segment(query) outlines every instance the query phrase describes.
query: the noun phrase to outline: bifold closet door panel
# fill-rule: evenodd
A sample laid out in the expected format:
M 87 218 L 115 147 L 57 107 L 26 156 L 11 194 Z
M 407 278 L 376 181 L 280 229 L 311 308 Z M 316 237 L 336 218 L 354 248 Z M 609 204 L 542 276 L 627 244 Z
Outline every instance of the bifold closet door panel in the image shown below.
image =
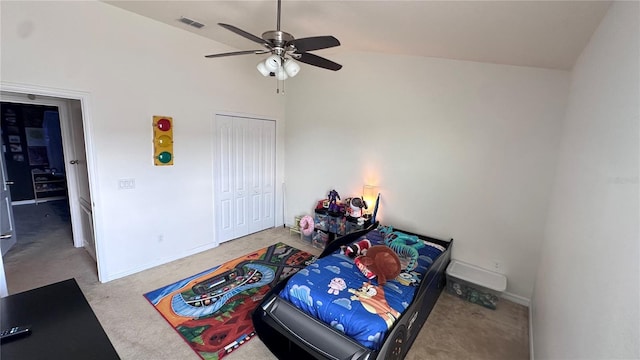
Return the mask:
M 261 212 L 262 204 L 262 184 L 264 180 L 262 175 L 263 161 L 262 146 L 261 142 L 262 140 L 261 133 L 262 123 L 267 122 L 260 120 L 254 120 L 251 129 L 251 136 L 252 142 L 251 153 L 250 176 L 249 186 L 250 194 L 250 201 L 249 199 L 251 213 L 250 214 L 249 232 L 252 233 L 262 230 L 262 216 Z
M 276 133 L 275 128 L 275 121 L 262 121 L 261 128 L 261 151 L 262 157 L 261 162 L 262 166 L 261 171 L 261 176 L 262 180 L 261 187 L 261 196 L 262 202 L 260 210 L 261 215 L 262 229 L 273 228 L 275 225 L 275 155 L 276 147 L 275 140 Z
M 275 226 L 274 212 L 275 204 L 275 122 L 264 120 L 255 120 L 252 129 L 252 149 L 250 186 L 251 198 L 250 202 L 251 212 L 251 217 L 249 229 L 250 233 L 270 228 Z
M 234 137 L 233 118 L 226 116 L 217 115 L 215 121 L 215 131 L 214 178 L 214 188 L 215 234 L 219 243 L 230 240 L 234 238 L 235 219 L 235 206 L 234 185 L 235 187 L 233 158 L 234 150 Z
M 253 125 L 251 120 L 244 118 L 233 118 L 233 124 L 234 134 L 233 159 L 234 171 L 233 175 L 235 212 L 234 213 L 234 238 L 242 237 L 249 234 L 249 221 L 250 217 L 249 196 L 249 183 L 252 160 L 251 155 L 253 145 L 252 130 Z

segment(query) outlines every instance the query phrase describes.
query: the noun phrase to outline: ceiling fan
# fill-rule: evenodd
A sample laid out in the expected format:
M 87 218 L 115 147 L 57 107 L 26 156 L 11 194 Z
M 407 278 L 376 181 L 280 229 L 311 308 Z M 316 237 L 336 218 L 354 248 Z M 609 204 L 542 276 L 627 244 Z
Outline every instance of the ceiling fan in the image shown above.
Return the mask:
M 334 36 L 319 36 L 296 39 L 289 33 L 280 30 L 281 6 L 281 0 L 277 0 L 277 29 L 264 32 L 261 38 L 232 25 L 221 23 L 217 23 L 222 27 L 256 43 L 262 45 L 265 49 L 239 51 L 207 55 L 206 58 L 212 58 L 250 54 L 271 54 L 265 61 L 261 61 L 257 66 L 258 71 L 264 76 L 274 76 L 279 80 L 284 80 L 289 77 L 295 76 L 301 68 L 294 60 L 310 65 L 334 71 L 341 69 L 342 65 L 308 52 L 311 51 L 339 46 L 340 42 Z

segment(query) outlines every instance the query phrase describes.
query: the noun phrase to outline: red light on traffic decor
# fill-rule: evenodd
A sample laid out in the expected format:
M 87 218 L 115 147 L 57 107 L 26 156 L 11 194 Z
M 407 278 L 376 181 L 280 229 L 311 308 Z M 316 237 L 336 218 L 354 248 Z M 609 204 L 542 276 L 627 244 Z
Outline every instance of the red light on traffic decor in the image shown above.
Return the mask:
M 157 121 L 157 128 L 162 131 L 169 131 L 171 128 L 171 121 L 168 119 L 166 118 L 162 118 Z
M 156 166 L 173 165 L 173 140 L 172 117 L 154 116 L 153 119 L 153 133 L 154 155 L 154 163 Z

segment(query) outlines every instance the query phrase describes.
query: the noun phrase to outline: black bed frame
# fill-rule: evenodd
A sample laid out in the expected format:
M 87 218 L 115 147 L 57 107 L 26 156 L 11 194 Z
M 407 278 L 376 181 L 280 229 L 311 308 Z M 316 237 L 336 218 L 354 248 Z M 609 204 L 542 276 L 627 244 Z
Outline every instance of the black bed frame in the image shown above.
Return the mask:
M 446 249 L 434 262 L 423 279 L 411 304 L 389 330 L 379 351 L 375 351 L 363 346 L 342 333 L 301 311 L 278 295 L 287 283 L 286 279 L 277 284 L 265 297 L 253 313 L 252 318 L 256 333 L 274 355 L 281 359 L 310 359 L 308 358 L 339 360 L 403 359 L 414 341 L 436 302 L 445 285 L 445 270 L 450 260 L 452 240 L 445 241 L 400 230 L 405 233 L 419 236 L 422 239 L 441 245 Z M 377 224 L 373 224 L 371 227 L 336 239 L 328 244 L 319 257 L 330 255 L 341 246 L 350 243 L 375 228 Z

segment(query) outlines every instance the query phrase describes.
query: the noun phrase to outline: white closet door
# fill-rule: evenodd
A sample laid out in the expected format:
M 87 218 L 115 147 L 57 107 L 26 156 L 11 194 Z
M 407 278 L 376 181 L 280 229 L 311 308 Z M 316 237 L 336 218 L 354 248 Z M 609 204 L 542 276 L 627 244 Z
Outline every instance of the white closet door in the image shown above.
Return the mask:
M 262 121 L 256 120 L 252 122 L 252 163 L 250 175 L 250 206 L 251 210 L 249 232 L 251 233 L 273 227 L 275 226 L 275 144 L 275 121 Z
M 220 243 L 234 238 L 235 218 L 234 185 L 235 187 L 233 158 L 234 150 L 234 137 L 233 118 L 226 116 L 217 115 L 215 122 L 216 126 L 215 147 L 216 147 L 214 169 L 215 209 L 216 219 L 215 223 L 217 239 Z
M 251 151 L 250 178 L 249 184 L 250 198 L 250 212 L 249 232 L 253 233 L 264 229 L 262 222 L 262 185 L 263 181 L 262 174 L 263 163 L 262 144 L 262 123 L 267 122 L 260 120 L 253 120 L 251 128 L 251 138 L 252 142 Z
M 249 234 L 249 221 L 250 217 L 248 181 L 249 182 L 252 161 L 251 156 L 253 141 L 251 134 L 252 133 L 250 120 L 243 118 L 233 118 L 234 140 L 234 153 L 232 153 L 234 166 L 234 177 L 233 181 L 234 185 L 235 215 L 234 238 L 241 237 Z
M 214 189 L 216 218 L 215 222 L 217 239 L 220 243 L 275 226 L 275 122 L 222 115 L 217 115 L 215 121 L 216 136 L 215 141 Z
M 261 170 L 261 207 L 260 211 L 261 215 L 262 229 L 271 228 L 275 226 L 275 151 L 276 147 L 275 142 L 275 121 L 262 121 L 261 128 Z

